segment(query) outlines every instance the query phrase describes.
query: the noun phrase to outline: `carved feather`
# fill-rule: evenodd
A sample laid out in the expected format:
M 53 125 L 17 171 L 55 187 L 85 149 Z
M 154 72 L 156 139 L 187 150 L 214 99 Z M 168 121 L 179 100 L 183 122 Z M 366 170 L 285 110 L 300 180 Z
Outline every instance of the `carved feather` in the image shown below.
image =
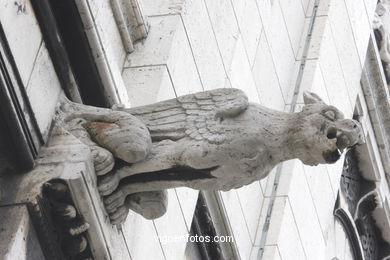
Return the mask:
M 238 115 L 248 107 L 248 99 L 243 91 L 236 89 L 217 89 L 183 96 L 173 99 L 160 102 L 155 104 L 132 108 L 125 110 L 129 113 L 135 116 L 145 123 L 149 129 L 153 141 L 157 141 L 166 139 L 177 140 L 186 137 L 196 140 L 206 140 L 211 143 L 222 143 L 225 139 L 225 131 L 226 125 L 220 125 L 221 119 L 228 117 L 234 117 Z

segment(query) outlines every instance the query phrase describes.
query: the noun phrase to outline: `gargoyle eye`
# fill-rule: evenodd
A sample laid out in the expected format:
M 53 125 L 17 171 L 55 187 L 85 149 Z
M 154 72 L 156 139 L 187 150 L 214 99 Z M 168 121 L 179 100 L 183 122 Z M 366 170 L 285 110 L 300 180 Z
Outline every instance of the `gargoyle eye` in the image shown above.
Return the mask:
M 330 120 L 335 121 L 336 117 L 336 115 L 334 111 L 330 110 L 329 110 L 324 113 L 325 117 L 326 117 Z

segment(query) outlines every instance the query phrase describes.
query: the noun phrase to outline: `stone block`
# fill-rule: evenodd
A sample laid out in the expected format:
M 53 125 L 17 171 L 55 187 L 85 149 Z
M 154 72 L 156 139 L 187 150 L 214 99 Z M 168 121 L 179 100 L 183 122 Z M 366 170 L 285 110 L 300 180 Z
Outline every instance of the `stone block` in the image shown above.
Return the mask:
M 155 16 L 173 14 L 178 14 L 182 12 L 183 8 L 185 8 L 185 0 L 162 0 L 158 1 L 148 0 L 142 0 L 143 8 L 144 11 L 146 15 L 151 16 Z
M 91 15 L 92 13 L 93 18 L 96 18 L 99 12 L 102 7 L 102 6 L 106 4 L 105 2 L 108 2 L 108 0 L 103 0 L 99 1 L 95 0 L 87 0 L 88 5 L 90 10 L 91 10 Z
M 263 249 L 264 253 L 263 251 L 262 259 L 271 260 L 282 260 L 281 256 L 280 256 L 278 247 L 276 246 L 265 246 Z M 258 247 L 253 247 L 252 249 L 251 260 L 253 259 L 254 260 L 258 259 L 257 254 L 260 252 L 257 250 L 261 249 Z
M 186 7 L 182 14 L 184 24 L 189 41 L 204 89 L 207 90 L 224 87 L 226 75 L 225 69 L 221 57 L 218 47 L 204 2 L 195 0 L 188 0 L 186 3 Z
M 111 10 L 110 0 L 101 0 L 95 2 L 103 2 L 95 18 L 95 24 L 98 36 L 100 38 L 102 47 L 106 56 L 108 60 L 115 61 L 116 66 L 121 70 L 127 53 L 124 48 L 120 34 L 116 23 L 114 18 L 112 8 Z M 112 67 L 113 63 L 109 65 Z
M 265 179 L 260 181 L 263 185 L 262 186 L 263 193 L 265 197 L 270 197 L 274 188 L 275 178 L 277 170 L 277 167 L 276 167 L 272 169 L 272 170 L 269 174 Z M 263 184 L 264 182 L 265 184 L 265 185 Z
M 318 5 L 317 10 L 316 16 L 318 17 L 323 16 L 327 16 L 332 4 L 333 4 L 332 0 L 322 0 L 317 2 L 320 4 Z M 315 2 L 318 0 L 308 0 L 308 5 L 306 11 L 306 17 L 311 17 L 313 14 Z
M 62 90 L 51 60 L 47 50 L 44 44 L 42 44 L 36 59 L 35 65 L 32 72 L 30 80 L 27 87 L 27 94 L 29 98 L 32 109 L 43 137 L 46 139 L 51 125 L 52 120 L 58 100 L 59 95 Z
M 325 244 L 321 228 L 313 201 L 311 192 L 308 186 L 305 174 L 303 170 L 303 165 L 300 163 L 301 167 L 296 167 L 292 173 L 292 177 L 288 196 L 292 211 L 306 255 L 308 259 L 315 259 L 319 252 L 325 252 Z
M 273 9 L 275 5 L 274 1 L 269 1 L 257 0 L 257 4 L 260 16 L 263 23 L 263 27 L 268 26 L 269 26 L 270 22 L 272 22 L 272 19 L 271 14 Z
M 137 214 L 130 211 L 127 219 L 122 228 L 122 231 L 131 256 L 131 260 L 154 259 L 165 259 L 159 240 L 158 235 L 153 222 L 145 219 L 141 216 Z M 147 250 L 145 250 L 145 245 L 147 245 Z
M 305 254 L 295 220 L 289 204 L 288 198 L 283 196 L 284 197 L 276 197 L 272 214 L 271 219 L 266 245 L 272 246 L 277 245 L 279 250 L 280 255 L 282 259 L 297 260 L 308 259 Z
M 230 225 L 232 229 L 235 243 L 236 243 L 241 259 L 248 259 L 250 256 L 252 245 L 251 239 L 240 204 L 237 194 L 235 190 L 232 190 L 228 192 L 221 192 L 224 207 L 226 210 Z
M 258 90 L 260 102 L 265 106 L 271 108 L 279 110 L 283 110 L 285 103 L 281 90 L 281 87 L 275 69 L 275 67 L 266 38 L 264 32 L 263 32 L 261 36 L 260 41 L 252 71 L 253 76 L 256 86 Z
M 331 103 L 343 112 L 346 117 L 351 117 L 352 115 L 353 107 L 351 103 L 348 95 L 348 91 L 346 87 L 345 79 L 342 71 L 339 58 L 334 41 L 330 26 L 326 26 L 324 33 L 323 41 L 321 49 L 321 56 L 319 62 L 320 67 Z
M 259 181 L 261 188 L 261 189 L 264 195 L 265 193 L 267 183 L 267 179 L 268 177 L 265 178 Z
M 260 35 L 262 31 L 262 20 L 261 22 L 259 11 L 257 7 L 256 0 L 244 0 L 246 1 L 238 0 L 232 0 L 232 3 L 236 17 L 238 25 L 240 29 L 241 35 L 243 40 L 250 65 L 252 66 L 254 61 L 258 44 L 260 39 Z
M 294 177 L 294 173 L 301 170 L 301 161 L 297 159 L 293 160 L 290 160 L 285 162 L 281 165 L 280 176 L 279 180 L 277 180 L 277 189 L 276 196 L 288 196 L 293 188 L 292 185 L 292 178 Z
M 193 218 L 196 206 L 199 193 L 199 191 L 197 190 L 192 189 L 184 187 L 180 187 L 182 188 L 175 188 L 175 190 L 180 206 L 186 225 L 188 232 L 190 232 Z
M 295 168 L 300 167 L 300 162 L 297 158 L 296 160 L 292 160 L 286 161 L 281 164 L 273 169 L 267 179 L 266 187 L 264 191 L 264 197 L 270 197 L 274 195 L 279 196 L 287 196 L 289 193 L 292 174 Z M 279 171 L 279 177 L 277 180 L 277 173 Z M 277 189 L 275 194 L 274 191 L 275 189 Z M 277 186 L 274 185 L 277 184 Z
M 319 4 L 317 12 L 317 16 L 324 16 L 329 15 L 331 8 L 334 4 L 337 1 L 329 0 L 322 0 L 318 2 L 320 3 Z M 343 1 L 339 1 L 337 2 L 341 2 Z
M 305 16 L 308 12 L 309 2 L 310 4 L 311 0 L 301 0 L 301 4 L 303 9 L 305 13 Z
M 308 185 L 311 195 L 321 228 L 325 240 L 326 239 L 329 226 L 330 220 L 334 218 L 333 213 L 334 206 L 335 202 L 335 198 L 334 194 L 326 166 L 324 165 L 315 166 L 315 167 L 304 165 L 304 171 Z
M 168 208 L 166 214 L 158 219 L 154 220 L 155 227 L 158 235 L 160 239 L 160 243 L 164 253 L 165 259 L 181 259 L 184 255 L 185 250 L 186 246 L 186 240 L 188 233 L 185 221 L 176 195 L 175 190 L 171 189 L 168 192 Z
M 123 78 L 122 77 L 122 66 L 118 67 L 118 66 L 115 61 L 113 56 L 108 56 L 107 58 L 108 66 L 109 66 L 112 77 L 113 83 L 115 87 L 115 90 L 114 90 L 117 94 L 119 98 L 119 103 L 124 105 L 126 107 L 130 107 L 131 105 L 127 90 L 127 88 Z
M 303 23 L 302 36 L 300 39 L 300 41 L 298 46 L 298 50 L 296 54 L 296 60 L 302 60 L 304 55 L 303 53 L 305 50 L 305 46 L 306 46 L 309 34 L 309 28 L 311 23 L 311 19 L 310 17 L 306 17 Z
M 222 0 L 204 0 L 206 5 L 206 6 L 218 45 L 225 67 L 225 68 L 229 68 L 231 64 L 237 40 L 240 33 L 238 27 L 233 8 L 230 1 Z
M 111 7 L 111 2 L 113 1 L 107 0 L 97 1 L 95 0 L 93 5 L 90 0 L 90 6 L 95 6 L 95 8 L 91 8 L 91 12 L 94 19 L 95 28 L 91 28 L 91 30 L 95 30 L 102 46 L 105 61 L 109 69 L 111 75 L 115 90 L 119 98 L 119 102 L 127 107 L 131 105 L 127 94 L 126 87 L 121 76 L 124 62 L 127 54 L 116 22 Z M 94 10 L 98 9 L 95 15 L 94 14 Z
M 255 182 L 251 184 L 243 187 L 237 190 L 238 196 L 242 210 L 251 238 L 252 243 L 254 243 L 256 235 L 257 228 L 259 224 L 260 216 L 261 211 L 264 197 L 263 196 L 259 182 Z
M 168 72 L 167 68 L 164 64 L 159 66 L 150 66 L 130 68 L 125 68 L 122 75 L 126 86 L 127 86 L 127 92 L 132 106 L 140 106 L 154 103 L 160 101 L 172 98 L 175 98 L 175 93 Z
M 260 247 L 262 243 L 263 236 L 266 235 L 267 235 L 267 226 L 265 226 L 267 218 L 268 211 L 271 199 L 270 197 L 264 197 L 263 200 L 261 207 L 260 215 L 257 228 L 256 229 L 256 233 L 255 240 L 253 244 L 254 247 Z
M 371 28 L 371 21 L 369 21 L 363 0 L 345 0 L 346 8 L 348 13 L 352 28 L 359 56 L 362 63 L 363 64 L 366 55 Z
M 263 18 L 263 24 L 267 40 L 270 47 L 271 54 L 274 62 L 276 71 L 282 91 L 283 96 L 286 101 L 292 86 L 290 84 L 292 73 L 294 69 L 295 61 L 295 57 L 286 26 L 279 2 L 280 1 L 275 1 L 268 14 L 265 9 L 263 15 L 262 13 L 262 17 L 267 16 L 266 18 Z
M 8 206 L 4 206 L 0 207 L 0 217 L 1 221 L 0 228 L 0 241 L 2 241 L 0 245 L 0 258 L 6 260 L 33 260 L 44 259 L 43 253 L 27 209 L 27 205 L 12 205 Z
M 345 5 L 343 1 L 336 1 L 332 4 L 334 5 L 329 16 L 332 34 L 337 51 L 343 73 L 346 80 L 346 84 L 349 94 L 351 104 L 354 105 L 356 100 L 356 96 L 360 87 L 360 82 L 362 70 L 362 66 L 361 64 L 365 61 L 360 60 L 350 22 L 348 18 L 348 13 Z
M 6 36 L 17 67 L 21 77 L 23 85 L 26 87 L 28 83 L 42 40 L 42 37 L 39 26 L 32 8 L 30 1 L 21 1 L 17 2 L 13 1 L 2 1 L 0 5 L 0 20 Z
M 364 0 L 364 2 L 366 9 L 368 17 L 368 22 L 369 20 L 370 25 L 372 25 L 372 22 L 374 18 L 375 11 L 377 4 L 378 1 L 376 0 Z
M 340 180 L 344 162 L 344 156 L 345 154 L 343 153 L 340 159 L 335 163 L 326 165 L 328 172 L 330 180 L 332 187 L 332 189 L 334 193 L 334 197 L 336 197 L 340 186 Z
M 284 1 L 282 0 L 280 4 L 285 22 L 290 41 L 295 55 L 295 58 L 298 59 L 298 54 L 300 43 L 302 38 L 306 38 L 306 35 L 304 35 L 305 23 L 305 15 L 304 10 L 301 4 L 301 0 Z
M 128 56 L 124 68 L 157 65 L 167 65 L 168 71 L 177 95 L 183 95 L 203 90 L 187 38 L 181 19 L 179 15 L 169 16 L 150 17 L 148 21 L 151 27 L 148 36 L 146 40 L 135 45 L 135 51 Z
M 145 40 L 134 45 L 135 51 L 127 56 L 124 67 L 136 67 L 152 65 L 162 65 L 166 63 L 171 53 L 174 40 L 186 40 L 186 35 L 178 35 L 177 29 L 182 23 L 179 15 L 173 15 L 173 16 L 151 17 L 149 20 L 150 28 L 148 36 Z M 183 30 L 178 33 L 184 34 Z
M 310 43 L 309 48 L 307 55 L 307 59 L 318 59 L 320 55 L 321 47 L 323 43 L 323 38 L 325 30 L 328 25 L 328 19 L 327 15 L 322 17 L 317 17 L 314 23 L 312 31 Z
M 253 78 L 250 65 L 246 56 L 244 45 L 241 36 L 238 40 L 234 54 L 231 66 L 229 72 L 230 83 L 233 88 L 238 88 L 242 90 L 248 95 L 249 101 L 253 102 L 260 103 L 258 92 L 255 84 Z
M 312 60 L 307 60 L 305 64 L 298 96 L 297 102 L 303 104 L 303 91 L 310 91 L 315 93 L 320 96 L 320 97 L 325 103 L 329 104 L 330 102 L 322 73 L 318 63 L 317 59 Z

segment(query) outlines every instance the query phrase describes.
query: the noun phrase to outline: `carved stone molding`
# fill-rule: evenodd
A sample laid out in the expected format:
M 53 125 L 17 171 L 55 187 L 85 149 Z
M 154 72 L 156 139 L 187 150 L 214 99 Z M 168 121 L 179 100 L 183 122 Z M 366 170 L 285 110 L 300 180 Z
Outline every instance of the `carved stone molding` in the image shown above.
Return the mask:
M 390 177 L 390 98 L 389 89 L 383 74 L 382 66 L 373 35 L 370 39 L 362 76 L 361 84 L 369 115 L 372 122 L 372 126 L 375 134 L 375 138 L 378 145 L 380 155 L 386 175 Z
M 382 60 L 384 69 L 388 84 L 389 84 L 390 80 L 390 21 L 390 0 L 379 0 L 376 8 L 375 13 L 373 24 L 373 28 L 375 31 L 376 40 L 378 45 L 381 59 Z
M 134 43 L 147 37 L 148 32 L 149 28 L 145 16 L 143 15 L 139 0 L 110 0 L 111 6 L 114 14 L 115 20 L 119 29 L 121 36 L 123 44 L 127 52 L 130 53 L 134 51 Z
M 56 117 L 57 124 L 90 147 L 98 180 L 98 188 L 113 224 L 123 223 L 130 208 L 149 219 L 157 218 L 164 214 L 167 208 L 166 189 L 184 186 L 200 190 L 228 190 L 241 187 L 266 177 L 275 165 L 286 160 L 297 158 L 306 164 L 333 163 L 339 159 L 342 151 L 346 148 L 364 142 L 362 130 L 358 122 L 350 119 L 345 119 L 342 113 L 334 107 L 326 105 L 317 95 L 308 92 L 304 96 L 305 105 L 300 113 L 286 113 L 272 110 L 256 104 L 249 103 L 245 94 L 237 89 L 218 89 L 184 96 L 146 106 L 119 110 L 112 110 L 86 106 L 70 102 L 63 98 Z
M 101 201 L 96 186 L 96 179 L 92 163 L 90 149 L 73 136 L 55 126 L 47 145 L 42 149 L 36 162 L 36 166 L 32 171 L 22 175 L 2 175 L 2 181 L 3 187 L 0 205 L 27 205 L 45 258 L 50 259 L 111 259 L 107 243 L 113 243 L 104 238 L 112 228 L 101 209 Z M 12 220 L 12 216 L 6 216 L 7 220 Z

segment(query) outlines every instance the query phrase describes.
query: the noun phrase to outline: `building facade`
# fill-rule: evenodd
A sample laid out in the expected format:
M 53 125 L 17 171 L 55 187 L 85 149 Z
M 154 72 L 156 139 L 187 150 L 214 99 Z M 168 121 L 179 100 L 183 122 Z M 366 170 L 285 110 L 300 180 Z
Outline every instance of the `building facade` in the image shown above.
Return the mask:
M 1 108 L 0 143 L 0 194 L 1 236 L 0 253 L 5 259 L 223 259 L 341 259 L 387 259 L 390 255 L 390 217 L 388 177 L 390 173 L 390 115 L 387 59 L 390 3 L 386 0 L 130 0 L 75 0 L 69 1 L 7 0 L 0 3 Z M 295 159 L 278 165 L 267 178 L 238 189 L 225 192 L 196 191 L 186 188 L 168 190 L 169 201 L 166 215 L 155 220 L 147 220 L 135 213 L 130 212 L 124 225 L 119 228 L 110 224 L 96 187 L 97 181 L 89 149 L 72 136 L 57 129 L 57 110 L 62 94 L 75 102 L 102 107 L 122 106 L 129 107 L 145 105 L 187 94 L 218 88 L 239 88 L 247 94 L 250 101 L 281 111 L 296 112 L 303 107 L 302 91 L 313 91 L 327 103 L 340 109 L 346 117 L 360 120 L 367 142 L 350 150 L 336 163 L 311 167 Z M 53 185 L 67 186 L 68 203 L 76 209 L 74 218 L 80 222 L 59 223 L 52 213 L 56 209 L 56 196 L 44 188 Z M 190 241 L 197 235 L 224 238 L 227 242 L 211 243 Z M 76 235 L 69 238 L 71 228 L 77 228 Z

